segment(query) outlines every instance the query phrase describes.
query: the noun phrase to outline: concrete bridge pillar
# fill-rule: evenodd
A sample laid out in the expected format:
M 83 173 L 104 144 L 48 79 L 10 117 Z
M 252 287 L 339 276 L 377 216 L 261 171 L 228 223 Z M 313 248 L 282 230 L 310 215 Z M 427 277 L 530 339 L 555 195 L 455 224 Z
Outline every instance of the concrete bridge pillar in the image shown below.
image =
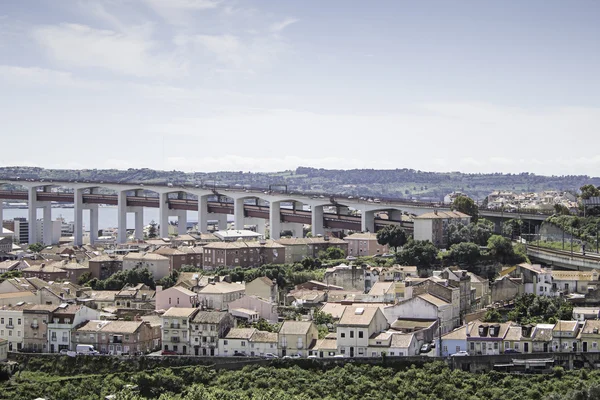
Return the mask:
M 122 244 L 127 242 L 127 191 L 121 191 L 117 193 L 118 201 L 118 231 L 117 242 Z
M 239 230 L 243 230 L 244 226 L 244 198 L 236 198 L 238 199 L 234 199 L 234 229 Z
M 182 235 L 187 233 L 187 211 L 185 210 L 178 210 L 178 216 L 177 214 L 178 220 L 178 235 Z
M 362 210 L 361 217 L 361 228 L 362 232 L 375 232 L 375 227 L 374 218 L 375 214 L 374 211 L 368 211 Z
M 52 240 L 52 230 L 53 226 L 51 212 L 51 202 L 45 202 L 43 203 L 38 203 L 39 205 L 43 204 L 43 217 L 42 221 L 43 225 L 42 239 L 38 238 L 38 240 L 42 240 L 44 245 L 50 245 L 54 244 Z
M 402 220 L 402 216 L 403 214 L 401 210 L 388 210 L 388 218 L 389 220 L 400 221 Z
M 3 204 L 4 204 L 2 200 L 0 198 L 0 227 L 3 221 Z
M 98 205 L 96 204 L 95 204 L 87 206 L 89 207 L 90 219 L 90 244 L 93 245 L 97 242 L 98 236 Z
M 28 223 L 29 227 L 28 238 L 29 244 L 37 243 L 38 240 L 37 235 L 37 209 L 38 205 L 37 198 L 37 187 L 29 187 L 28 190 Z
M 136 240 L 143 240 L 144 238 L 144 208 L 142 207 L 137 207 L 135 211 L 134 210 L 135 216 L 135 231 L 134 236 Z
M 169 212 L 168 197 L 168 193 L 159 193 L 159 234 L 161 238 L 167 238 L 169 235 Z
M 271 202 L 269 209 L 270 236 L 270 238 L 275 240 L 280 238 L 281 232 L 281 204 L 279 201 Z
M 311 232 L 313 236 L 322 235 L 325 233 L 324 228 L 323 214 L 324 214 L 323 206 L 316 206 L 312 205 L 311 208 Z
M 83 189 L 75 189 L 74 192 L 74 246 L 81 246 L 83 243 Z
M 206 233 L 208 228 L 208 196 L 198 196 L 198 233 Z
M 217 222 L 217 230 L 227 230 L 228 225 L 227 222 L 227 214 L 223 214 L 215 213 L 216 214 L 212 214 Z

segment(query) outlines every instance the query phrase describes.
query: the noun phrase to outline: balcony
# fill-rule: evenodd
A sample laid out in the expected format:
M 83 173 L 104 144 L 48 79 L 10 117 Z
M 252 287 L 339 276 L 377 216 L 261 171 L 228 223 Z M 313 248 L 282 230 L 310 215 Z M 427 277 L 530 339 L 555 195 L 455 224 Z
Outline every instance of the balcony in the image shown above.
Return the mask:
M 171 342 L 176 342 L 174 343 L 180 342 L 180 337 L 171 337 Z
M 170 326 L 173 329 L 180 329 L 180 324 L 178 323 L 171 323 Z
M 39 325 L 37 324 L 32 324 L 30 325 L 32 329 L 39 329 Z
M 9 329 L 14 329 L 14 325 L 10 324 L 11 325 L 6 325 L 6 328 Z
M 122 337 L 118 338 L 117 337 L 113 338 L 110 342 L 112 344 L 121 344 L 123 343 L 123 339 Z

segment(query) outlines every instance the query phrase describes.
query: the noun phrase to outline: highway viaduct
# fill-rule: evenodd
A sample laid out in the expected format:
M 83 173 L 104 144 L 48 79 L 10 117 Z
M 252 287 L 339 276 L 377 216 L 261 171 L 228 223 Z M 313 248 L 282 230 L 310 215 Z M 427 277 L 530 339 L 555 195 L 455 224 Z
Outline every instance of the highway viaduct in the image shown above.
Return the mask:
M 297 225 L 310 224 L 313 235 L 325 234 L 325 228 L 374 232 L 387 224 L 401 224 L 410 229 L 412 224 L 402 221 L 402 214 L 420 215 L 437 209 L 450 210 L 449 205 L 384 198 L 375 200 L 332 194 L 318 194 L 290 193 L 285 190 L 272 190 L 261 188 L 188 186 L 168 184 L 155 184 L 133 183 L 23 180 L 0 178 L 0 221 L 2 218 L 2 200 L 23 200 L 28 201 L 29 243 L 38 242 L 36 224 L 38 207 L 43 209 L 43 220 L 51 219 L 51 202 L 68 203 L 74 204 L 74 244 L 81 245 L 83 236 L 83 209 L 90 209 L 90 239 L 92 243 L 98 238 L 98 204 L 116 205 L 118 209 L 117 224 L 117 242 L 126 243 L 126 213 L 135 213 L 135 239 L 142 239 L 144 207 L 159 207 L 159 233 L 161 237 L 168 237 L 169 216 L 178 217 L 180 233 L 184 233 L 188 210 L 198 212 L 198 230 L 206 233 L 209 220 L 220 220 L 220 229 L 224 228 L 222 215 L 234 214 L 234 229 L 243 229 L 246 219 L 269 220 L 271 238 L 278 239 L 283 228 L 288 224 Z M 498 211 L 487 211 L 485 215 L 504 218 Z M 20 190 L 1 190 L 6 185 L 21 186 Z M 335 213 L 324 212 L 325 207 L 335 209 Z M 388 218 L 377 218 L 376 214 L 386 213 Z M 357 210 L 360 215 L 351 215 L 350 209 Z M 524 219 L 532 216 L 540 218 L 533 214 L 522 214 Z M 49 231 L 42 236 L 50 237 Z M 512 214 L 505 218 L 516 218 Z M 109 191 L 115 194 L 105 194 Z M 291 204 L 291 208 L 284 207 Z

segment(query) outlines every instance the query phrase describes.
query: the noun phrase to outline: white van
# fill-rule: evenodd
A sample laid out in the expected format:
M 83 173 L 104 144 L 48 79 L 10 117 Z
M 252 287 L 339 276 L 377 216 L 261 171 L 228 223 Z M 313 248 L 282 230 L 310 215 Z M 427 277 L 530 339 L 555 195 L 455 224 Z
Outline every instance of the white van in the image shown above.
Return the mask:
M 99 354 L 99 352 L 95 350 L 93 346 L 91 345 L 77 345 L 76 349 L 76 353 L 79 355 L 95 355 Z

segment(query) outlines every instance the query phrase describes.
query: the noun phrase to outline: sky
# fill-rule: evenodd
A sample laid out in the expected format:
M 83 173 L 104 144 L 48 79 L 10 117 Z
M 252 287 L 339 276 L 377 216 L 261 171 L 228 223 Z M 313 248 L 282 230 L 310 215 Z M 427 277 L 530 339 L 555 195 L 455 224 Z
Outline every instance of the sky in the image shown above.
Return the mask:
M 600 176 L 600 4 L 597 0 L 568 2 L 551 0 L 426 0 L 422 1 L 286 0 L 1 0 L 0 13 L 0 166 L 28 165 L 50 168 L 148 168 L 186 171 L 277 171 L 304 166 L 340 169 L 369 168 L 408 168 L 427 171 L 533 173 L 547 175 L 583 174 Z

